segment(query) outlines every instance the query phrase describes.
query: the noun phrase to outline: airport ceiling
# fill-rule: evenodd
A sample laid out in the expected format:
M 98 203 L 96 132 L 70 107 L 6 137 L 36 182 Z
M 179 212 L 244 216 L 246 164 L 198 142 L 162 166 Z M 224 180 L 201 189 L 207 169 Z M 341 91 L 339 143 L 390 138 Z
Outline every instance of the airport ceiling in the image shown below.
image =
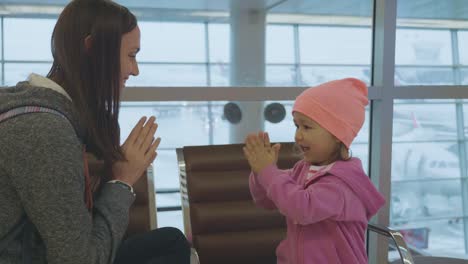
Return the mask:
M 236 7 L 255 9 L 267 9 L 269 22 L 280 23 L 314 23 L 314 21 L 323 21 L 323 17 L 333 18 L 337 20 L 343 19 L 348 22 L 353 18 L 362 21 L 355 23 L 369 24 L 372 11 L 372 1 L 368 0 L 114 0 L 128 7 L 141 19 L 164 21 L 197 21 L 228 22 L 231 8 Z M 398 0 L 398 17 L 404 19 L 411 19 L 420 22 L 426 20 L 442 20 L 451 21 L 451 23 L 462 22 L 466 23 L 468 19 L 468 0 Z M 20 15 L 29 16 L 33 15 L 48 16 L 56 16 L 69 0 L 0 0 L 0 14 L 9 15 Z

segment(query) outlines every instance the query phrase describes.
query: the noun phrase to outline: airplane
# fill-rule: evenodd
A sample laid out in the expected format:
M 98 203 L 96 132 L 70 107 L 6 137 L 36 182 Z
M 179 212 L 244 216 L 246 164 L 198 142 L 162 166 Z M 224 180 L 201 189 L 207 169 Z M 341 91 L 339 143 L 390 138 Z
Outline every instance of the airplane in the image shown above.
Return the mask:
M 440 216 L 454 216 L 448 221 L 459 221 L 457 213 L 462 211 L 461 198 L 461 176 L 460 159 L 458 153 L 458 141 L 454 140 L 453 143 L 437 143 L 431 142 L 415 143 L 394 143 L 392 151 L 392 187 L 391 220 L 394 224 L 405 223 L 413 219 L 421 219 Z M 421 120 L 421 124 L 416 118 L 413 112 L 409 113 L 395 113 L 395 129 L 400 130 L 395 133 L 398 137 L 408 139 L 431 138 L 443 135 L 450 136 L 451 132 L 456 140 L 456 132 L 448 128 L 444 129 L 438 122 Z M 429 127 L 437 129 L 425 129 Z M 435 133 L 429 136 L 428 133 Z

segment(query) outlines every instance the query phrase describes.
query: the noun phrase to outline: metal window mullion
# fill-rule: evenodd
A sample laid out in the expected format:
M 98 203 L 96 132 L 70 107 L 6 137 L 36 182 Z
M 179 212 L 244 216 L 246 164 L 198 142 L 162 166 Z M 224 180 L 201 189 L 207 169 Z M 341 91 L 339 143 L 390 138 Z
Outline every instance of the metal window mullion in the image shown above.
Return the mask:
M 464 127 L 464 122 L 463 99 L 456 99 L 456 119 L 458 143 L 460 171 L 460 177 L 462 206 L 462 210 L 463 216 L 466 216 L 468 212 L 468 182 L 466 178 L 468 174 L 468 170 L 467 147 L 465 134 Z M 458 36 L 458 30 L 451 30 L 452 52 L 452 57 L 454 68 L 454 78 L 456 86 L 461 84 L 461 74 L 459 66 L 460 62 Z M 464 237 L 464 243 L 465 253 L 468 253 L 468 219 L 463 217 Z
M 458 38 L 458 34 L 457 30 L 450 30 L 451 38 L 452 58 L 452 63 L 454 83 L 456 85 L 461 85 L 461 75 L 459 65 L 460 65 L 459 52 Z
M 212 82 L 211 81 L 211 68 L 210 53 L 209 32 L 209 26 L 208 22 L 204 22 L 205 36 L 205 47 L 206 53 L 205 51 L 206 57 L 206 70 L 207 86 L 211 86 Z M 209 144 L 212 145 L 214 141 L 214 120 L 212 108 L 212 102 L 208 101 L 207 111 L 208 117 L 208 130 Z
M 393 113 L 393 100 L 395 68 L 395 50 L 397 11 L 397 0 L 374 0 L 373 24 L 372 67 L 371 83 L 374 89 L 379 89 L 376 93 L 378 97 L 371 101 L 370 123 L 369 168 L 371 179 L 383 195 L 388 202 L 371 221 L 384 226 L 388 226 L 389 222 L 391 193 L 391 176 Z M 368 241 L 368 247 L 369 263 L 373 264 L 388 263 L 388 240 L 378 236 L 370 235 Z
M 468 211 L 468 182 L 466 178 L 468 174 L 468 168 L 466 142 L 465 134 L 464 129 L 464 116 L 463 105 L 461 100 L 457 100 L 456 107 L 457 134 L 459 139 L 458 149 L 459 151 L 459 160 L 461 177 L 460 182 L 463 215 L 466 216 Z M 464 226 L 464 237 L 465 253 L 468 253 L 468 219 L 464 218 L 463 222 Z
M 244 87 L 240 86 L 218 87 L 199 87 L 195 86 L 191 87 L 167 87 L 133 86 L 123 90 L 122 102 L 127 102 L 180 101 L 253 101 L 276 100 L 284 101 L 287 100 L 293 100 L 303 91 L 308 87 L 284 86 L 285 87 L 269 87 L 266 89 L 263 87 Z M 381 98 L 379 93 L 381 89 L 377 87 L 369 86 L 368 96 L 370 100 Z M 465 89 L 466 93 L 468 99 L 468 89 Z
M 4 29 L 4 16 L 1 16 L 1 58 L 2 64 L 1 69 L 2 73 L 2 77 L 1 82 L 3 87 L 5 84 L 5 58 L 4 53 L 5 47 L 5 43 L 4 38 L 5 40 Z
M 300 48 L 299 29 L 299 25 L 294 23 L 293 27 L 294 47 L 294 64 L 295 74 L 295 82 L 296 86 L 298 86 L 302 85 L 303 81 L 302 80 L 302 75 L 300 66 L 301 66 Z
M 211 80 L 210 61 L 210 56 L 209 37 L 209 31 L 208 22 L 205 22 L 204 24 L 205 38 L 205 60 L 206 72 L 207 86 L 211 86 Z

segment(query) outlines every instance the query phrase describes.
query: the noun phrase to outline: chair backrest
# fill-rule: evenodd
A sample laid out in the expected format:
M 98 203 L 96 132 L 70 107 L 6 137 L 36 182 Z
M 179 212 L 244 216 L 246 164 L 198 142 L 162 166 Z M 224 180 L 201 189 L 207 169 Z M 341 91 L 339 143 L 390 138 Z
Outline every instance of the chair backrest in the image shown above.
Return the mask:
M 250 172 L 249 166 L 243 155 L 242 148 L 244 144 L 232 144 L 230 145 L 194 146 L 177 149 L 180 175 L 182 203 L 185 233 L 198 253 L 201 263 L 206 264 L 222 263 L 227 264 L 251 264 L 276 263 L 276 257 L 275 250 L 280 241 L 284 238 L 286 230 L 285 218 L 276 211 L 265 210 L 255 206 L 250 195 L 248 179 Z M 283 143 L 280 154 L 278 164 L 279 168 L 291 168 L 300 158 L 293 153 L 293 143 Z
M 155 197 L 154 180 L 152 171 L 145 171 L 138 181 L 134 184 L 133 188 L 136 195 L 136 199 L 130 209 L 129 218 L 129 223 L 125 237 L 126 236 L 141 233 L 157 228 L 156 213 L 156 205 Z M 102 161 L 96 160 L 92 155 L 88 155 L 88 159 L 90 175 L 103 174 L 103 165 Z

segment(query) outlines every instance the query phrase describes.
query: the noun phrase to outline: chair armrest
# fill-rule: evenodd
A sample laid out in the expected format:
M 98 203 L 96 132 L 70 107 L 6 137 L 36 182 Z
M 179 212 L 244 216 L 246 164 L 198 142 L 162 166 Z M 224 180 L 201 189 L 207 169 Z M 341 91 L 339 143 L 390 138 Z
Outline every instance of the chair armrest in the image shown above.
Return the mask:
M 403 238 L 402 234 L 397 231 L 390 229 L 386 227 L 375 224 L 370 224 L 369 222 L 368 226 L 368 230 L 375 232 L 379 234 L 390 238 L 393 240 L 397 247 L 402 263 L 409 264 L 414 264 L 414 261 L 406 243 Z

